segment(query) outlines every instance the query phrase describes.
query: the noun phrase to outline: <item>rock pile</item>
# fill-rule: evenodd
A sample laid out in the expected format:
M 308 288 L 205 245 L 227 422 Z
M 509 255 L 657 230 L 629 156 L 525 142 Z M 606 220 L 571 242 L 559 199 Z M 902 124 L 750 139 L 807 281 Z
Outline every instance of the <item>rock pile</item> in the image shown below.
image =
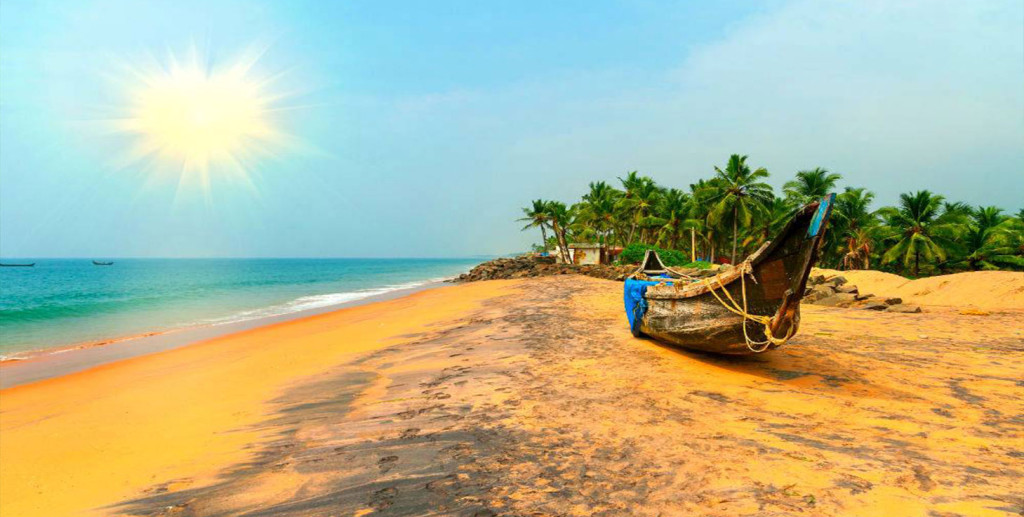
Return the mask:
M 829 275 L 811 275 L 808 281 L 808 286 L 803 299 L 803 303 L 834 307 L 851 307 L 869 310 L 905 313 L 922 313 L 920 306 L 903 304 L 901 298 L 895 297 L 884 297 L 861 293 L 857 287 L 849 284 L 846 278 L 840 275 Z
M 520 256 L 512 258 L 500 258 L 483 263 L 454 279 L 455 282 L 466 282 L 501 279 L 511 279 L 571 274 L 579 274 L 604 279 L 621 281 L 636 269 L 635 265 L 612 266 L 606 265 L 585 265 L 557 264 L 540 257 Z
M 572 274 L 579 274 L 609 280 L 622 281 L 637 268 L 637 265 L 612 266 L 608 265 L 589 265 L 557 264 L 549 257 L 536 257 L 526 255 L 512 258 L 499 258 L 480 264 L 467 273 L 461 275 L 452 281 L 457 282 L 467 282 L 503 279 L 513 279 Z M 810 304 L 834 307 L 849 307 L 870 310 L 903 313 L 922 313 L 921 307 L 916 305 L 902 304 L 902 298 L 878 296 L 873 294 L 861 293 L 857 287 L 848 283 L 847 279 L 841 275 L 830 275 L 816 274 L 809 278 L 803 302 Z M 710 276 L 719 273 L 722 269 L 716 268 L 707 270 L 685 269 L 680 271 L 696 278 Z

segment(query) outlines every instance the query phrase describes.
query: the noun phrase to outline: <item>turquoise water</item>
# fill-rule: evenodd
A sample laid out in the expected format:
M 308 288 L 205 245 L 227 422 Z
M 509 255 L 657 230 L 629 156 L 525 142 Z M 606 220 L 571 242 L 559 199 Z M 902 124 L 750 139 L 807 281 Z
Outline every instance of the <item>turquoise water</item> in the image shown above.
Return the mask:
M 89 259 L 4 259 L 4 263 L 37 262 L 32 268 L 0 268 L 0 355 L 9 356 L 23 351 L 136 335 L 147 332 L 246 320 L 331 306 L 460 274 L 479 263 L 481 259 L 117 259 L 113 266 L 94 266 Z

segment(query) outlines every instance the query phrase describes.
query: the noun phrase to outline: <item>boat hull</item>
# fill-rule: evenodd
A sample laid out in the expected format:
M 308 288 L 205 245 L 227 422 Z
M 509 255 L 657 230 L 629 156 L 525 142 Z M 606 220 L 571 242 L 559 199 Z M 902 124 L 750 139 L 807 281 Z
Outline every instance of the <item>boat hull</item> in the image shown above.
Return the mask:
M 645 335 L 660 341 L 694 350 L 723 354 L 753 354 L 778 348 L 778 343 L 767 344 L 769 333 L 777 340 L 795 336 L 800 324 L 800 303 L 811 269 L 816 262 L 834 197 L 829 196 L 798 211 L 775 240 L 765 245 L 748 258 L 749 270 L 742 266 L 712 278 L 688 282 L 677 279 L 653 279 L 658 282 L 643 289 L 644 313 L 634 322 L 634 333 Z M 747 314 L 771 318 L 770 327 L 729 310 L 730 299 L 741 308 L 745 302 Z M 744 275 L 739 274 L 741 269 L 748 272 Z
M 756 353 L 748 347 L 743 331 L 744 319 L 730 312 L 715 300 L 691 303 L 674 303 L 670 301 L 656 301 L 651 304 L 641 326 L 641 333 L 662 342 L 696 351 L 730 355 L 744 355 Z M 747 334 L 751 338 L 759 341 L 765 339 L 765 331 L 762 325 L 746 320 Z M 799 327 L 799 310 L 797 309 L 788 325 L 792 327 L 794 335 Z M 764 351 L 777 349 L 778 345 L 769 345 Z

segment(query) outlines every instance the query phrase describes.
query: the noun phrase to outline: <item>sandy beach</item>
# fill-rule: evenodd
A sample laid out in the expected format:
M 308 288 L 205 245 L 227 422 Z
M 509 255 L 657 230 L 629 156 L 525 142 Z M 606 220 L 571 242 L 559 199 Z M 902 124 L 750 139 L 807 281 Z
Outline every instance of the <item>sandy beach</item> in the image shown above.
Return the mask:
M 781 351 L 748 358 L 726 358 L 691 353 L 630 336 L 621 313 L 621 284 L 577 275 L 456 285 L 258 328 L 0 391 L 0 515 L 793 515 L 1019 515 L 1024 509 L 1020 491 L 1024 404 L 1020 396 L 1024 333 L 1021 309 L 988 306 L 985 311 L 963 311 L 946 302 L 914 315 L 806 306 L 800 334 Z
M 0 517 L 1024 517 L 1024 147 L 1024 1 L 946 2 L 490 2 L 218 0 L 0 0 Z

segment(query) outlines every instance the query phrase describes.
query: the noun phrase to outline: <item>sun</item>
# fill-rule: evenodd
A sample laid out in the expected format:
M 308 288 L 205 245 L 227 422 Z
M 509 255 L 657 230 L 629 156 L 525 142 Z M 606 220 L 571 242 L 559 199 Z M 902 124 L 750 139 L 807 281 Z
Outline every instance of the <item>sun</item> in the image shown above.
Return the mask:
M 285 96 L 268 90 L 273 81 L 252 72 L 260 54 L 250 53 L 226 63 L 212 64 L 194 49 L 184 60 L 170 53 L 163 62 L 155 61 L 143 68 L 132 67 L 126 114 L 116 121 L 117 131 L 130 135 L 134 143 L 127 155 L 129 163 L 143 161 L 153 166 L 149 169 L 177 176 L 179 190 L 196 182 L 208 195 L 212 178 L 222 177 L 241 180 L 252 186 L 251 176 L 259 161 L 280 149 L 288 139 L 276 126 L 273 114 L 281 109 L 280 102 Z

